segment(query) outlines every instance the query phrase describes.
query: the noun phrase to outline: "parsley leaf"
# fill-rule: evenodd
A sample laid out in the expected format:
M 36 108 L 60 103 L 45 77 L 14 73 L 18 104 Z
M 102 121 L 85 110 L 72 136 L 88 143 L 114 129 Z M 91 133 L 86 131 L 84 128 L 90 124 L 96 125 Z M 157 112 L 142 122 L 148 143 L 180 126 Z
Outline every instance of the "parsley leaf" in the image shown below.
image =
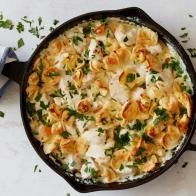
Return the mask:
M 139 147 L 139 148 L 136 153 L 135 156 L 139 156 L 143 154 L 142 153 L 146 150 L 145 149 L 144 147 Z
M 127 125 L 127 127 L 130 131 L 131 130 L 141 131 L 146 125 L 147 124 L 145 120 L 143 124 L 142 123 L 142 122 L 137 119 L 136 120 L 136 121 L 134 125 L 132 126 Z
M 114 131 L 114 132 L 115 148 L 119 148 L 118 149 L 122 148 L 127 145 L 128 145 L 130 141 L 129 134 L 127 131 L 125 134 L 120 134 L 121 128 L 120 126 L 119 126 L 115 128 Z
M 144 133 L 141 135 L 143 140 L 147 143 L 154 143 L 152 138 L 147 135 L 147 134 Z
M 69 132 L 65 130 L 66 131 L 64 131 L 61 133 L 59 134 L 64 138 L 69 138 L 67 137 L 71 136 L 71 132 L 70 134 Z
M 125 38 L 124 37 L 123 42 L 127 42 L 128 41 L 128 37 L 126 35 Z
M 4 118 L 5 114 L 4 112 L 0 111 L 0 117 Z
M 136 77 L 135 74 L 129 73 L 128 73 L 126 77 L 126 82 L 128 83 L 134 81 Z
M 59 20 L 55 19 L 54 18 L 53 25 L 55 25 L 56 26 L 59 22 Z
M 78 36 L 74 35 L 72 38 L 72 40 L 73 44 L 77 46 L 79 42 L 82 42 L 84 40 Z
M 157 108 L 153 111 L 156 113 L 157 117 L 154 121 L 155 126 L 156 125 L 161 121 L 166 121 L 167 120 L 169 116 L 166 109 L 162 108 L 163 109 Z
M 136 159 L 134 163 L 134 165 L 139 165 L 143 164 L 147 162 L 147 158 L 145 157 L 144 157 L 140 159 Z
M 85 76 L 86 75 L 89 73 L 89 68 L 86 64 L 86 66 L 84 66 L 81 68 Z
M 24 25 L 20 22 L 19 21 L 16 27 L 16 28 L 19 34 L 20 33 L 24 31 Z
M 17 43 L 18 48 L 22 48 L 20 47 L 24 46 L 24 41 L 21 37 L 17 42 Z

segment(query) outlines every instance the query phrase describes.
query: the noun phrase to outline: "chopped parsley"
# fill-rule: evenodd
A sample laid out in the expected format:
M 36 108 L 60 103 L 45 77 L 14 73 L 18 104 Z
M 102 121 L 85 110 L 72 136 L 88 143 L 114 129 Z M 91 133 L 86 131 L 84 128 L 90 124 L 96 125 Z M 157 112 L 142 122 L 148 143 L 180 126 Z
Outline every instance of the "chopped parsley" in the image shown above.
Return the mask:
M 173 58 L 171 58 L 166 62 L 162 65 L 162 69 L 169 68 L 169 66 L 172 70 L 173 71 L 176 73 L 176 77 L 181 77 L 183 73 L 183 71 L 181 67 L 180 68 L 180 64 L 179 60 L 176 59 L 172 57 Z
M 120 134 L 121 130 L 121 127 L 119 126 L 115 128 L 114 131 L 114 132 L 115 148 L 120 149 L 129 144 L 130 140 L 129 135 L 129 133 L 127 132 L 123 134 Z
M 124 37 L 123 42 L 127 42 L 128 41 L 128 37 L 126 35 L 125 38 Z
M 81 68 L 84 75 L 87 75 L 89 73 L 89 69 L 88 65 L 86 65 Z
M 140 131 L 143 129 L 144 129 L 145 125 L 146 127 L 147 122 L 145 121 L 143 122 L 145 123 L 143 123 L 137 119 L 136 118 L 135 124 L 133 126 L 127 125 L 127 127 L 129 130 L 133 130 Z
M 51 77 L 60 76 L 60 73 L 58 72 L 49 72 L 48 75 L 49 76 Z
M 42 101 L 40 101 L 40 106 L 41 108 L 46 110 L 49 106 L 49 102 L 48 104 L 46 104 Z
M 5 114 L 4 112 L 0 111 L 0 117 L 4 118 Z
M 192 93 L 191 89 L 187 87 L 184 83 L 181 83 L 180 86 L 181 91 L 186 92 L 190 94 L 192 94 Z
M 157 107 L 154 111 L 157 117 L 156 118 L 154 121 L 155 126 L 156 125 L 161 121 L 166 121 L 167 120 L 169 116 L 166 109 L 162 108 L 163 109 L 158 108 Z
M 59 134 L 64 138 L 69 138 L 67 137 L 71 136 L 71 132 L 70 134 L 69 132 L 65 130 L 66 131 L 64 131 L 61 133 Z
M 188 35 L 188 33 L 184 33 L 178 37 L 182 38 L 186 38 Z
M 0 28 L 12 30 L 14 26 L 13 22 L 9 19 L 3 20 L 3 16 L 1 13 L 0 18 Z
M 136 76 L 134 75 L 136 74 L 128 73 L 126 77 L 126 82 L 129 83 L 135 80 Z
M 139 147 L 139 148 L 136 153 L 135 156 L 141 156 L 142 154 L 145 150 L 145 148 L 143 147 Z
M 157 77 L 154 75 L 152 76 L 150 81 L 153 83 L 157 82 L 158 81 L 163 81 L 160 76 Z
M 112 156 L 113 150 L 113 148 L 107 148 L 109 149 L 105 149 L 104 154 L 105 152 L 105 156 Z
M 22 48 L 20 47 L 24 46 L 24 41 L 21 37 L 17 42 L 17 43 L 18 48 Z
M 35 101 L 37 102 L 40 101 L 40 100 L 42 96 L 43 95 L 39 94 L 35 97 Z
M 89 116 L 84 115 L 80 113 L 75 110 L 70 108 L 66 108 L 66 109 L 68 112 L 68 114 L 70 117 L 73 116 L 77 119 L 81 120 L 82 121 L 87 120 L 91 120 L 89 117 Z
M 186 108 L 182 106 L 180 110 L 180 114 L 182 115 L 187 114 L 187 108 Z
M 147 143 L 154 143 L 152 138 L 147 135 L 148 134 L 142 133 L 142 135 L 141 135 L 143 140 Z
M 87 166 L 84 171 L 89 174 L 91 178 L 95 178 L 97 174 L 96 170 L 94 168 L 90 167 Z
M 99 137 L 103 132 L 104 134 L 104 129 L 100 128 L 97 129 L 98 135 Z
M 71 98 L 72 96 L 73 98 L 73 93 L 74 95 L 78 94 L 77 87 L 76 89 L 75 85 L 70 82 L 68 82 L 68 86 Z
M 38 167 L 37 163 L 34 167 L 34 170 L 32 171 L 36 172 L 38 168 Z
M 196 48 L 187 48 L 187 49 L 193 59 L 194 58 L 196 57 Z
M 34 116 L 36 112 L 35 107 L 35 103 L 32 103 L 28 101 L 26 103 L 26 107 L 27 113 L 28 113 L 30 117 Z
M 140 159 L 136 159 L 134 163 L 134 165 L 139 165 L 143 164 L 147 162 L 147 158 L 145 157 L 144 157 Z
M 36 27 L 32 27 L 27 31 L 38 38 L 40 37 L 39 30 L 37 26 Z
M 16 27 L 16 28 L 19 34 L 20 33 L 24 31 L 24 25 L 20 22 L 19 21 Z
M 91 24 L 89 22 L 87 25 L 83 27 L 83 33 L 85 36 L 91 33 L 92 29 Z
M 70 70 L 66 70 L 65 73 L 65 75 L 72 75 L 72 72 Z
M 42 17 L 40 15 L 38 18 L 38 25 L 40 26 L 42 23 Z
M 69 165 L 67 163 L 63 163 L 61 167 L 63 170 L 69 170 Z
M 59 20 L 55 19 L 53 21 L 53 25 L 56 26 L 59 22 Z
M 120 172 L 121 171 L 124 169 L 124 165 L 122 163 L 119 168 Z
M 72 40 L 73 44 L 77 46 L 79 43 L 80 42 L 84 41 L 83 40 L 81 37 L 74 35 L 72 38 Z
M 189 14 L 188 16 L 191 18 L 193 18 L 193 15 Z
M 186 30 L 186 27 L 181 27 L 181 30 Z
M 52 97 L 63 97 L 64 95 L 61 90 L 62 89 L 59 89 L 55 91 L 51 94 L 49 95 Z

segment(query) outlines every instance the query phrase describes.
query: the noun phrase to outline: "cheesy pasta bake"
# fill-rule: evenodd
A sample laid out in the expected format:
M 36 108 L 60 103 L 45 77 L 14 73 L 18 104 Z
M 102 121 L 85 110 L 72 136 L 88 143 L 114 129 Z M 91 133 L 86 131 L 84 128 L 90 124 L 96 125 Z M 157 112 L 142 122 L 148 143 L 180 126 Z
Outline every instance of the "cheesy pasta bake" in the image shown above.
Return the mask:
M 110 18 L 91 20 L 85 21 L 67 30 L 49 43 L 48 47 L 43 49 L 34 61 L 33 68 L 28 78 L 28 84 L 26 90 L 26 107 L 32 133 L 43 148 L 44 153 L 50 156 L 66 172 L 73 174 L 81 179 L 97 182 L 108 183 L 130 180 L 143 176 L 163 165 L 182 142 L 185 136 L 191 113 L 192 104 L 191 102 L 192 86 L 184 65 L 180 57 L 171 46 L 161 41 L 157 33 L 148 28 L 123 19 L 110 17 Z

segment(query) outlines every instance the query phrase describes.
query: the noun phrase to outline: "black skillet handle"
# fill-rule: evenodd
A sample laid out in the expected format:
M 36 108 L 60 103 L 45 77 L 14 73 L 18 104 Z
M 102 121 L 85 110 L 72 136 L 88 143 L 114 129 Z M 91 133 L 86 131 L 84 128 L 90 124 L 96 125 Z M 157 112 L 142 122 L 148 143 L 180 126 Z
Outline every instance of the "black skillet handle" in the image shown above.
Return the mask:
M 196 145 L 191 143 L 189 143 L 186 150 L 195 151 L 196 151 Z
M 21 84 L 25 69 L 25 65 L 27 64 L 26 62 L 12 61 L 14 62 L 7 63 L 4 67 L 2 71 L 2 75 L 3 75 L 14 81 L 20 85 Z
M 130 17 L 134 19 L 136 23 L 138 19 L 140 21 L 138 21 L 139 23 L 143 22 L 153 25 L 158 26 L 156 25 L 161 26 L 157 24 L 146 12 L 141 9 L 137 7 L 128 7 L 130 8 L 126 8 L 118 10 L 121 13 L 126 17 Z

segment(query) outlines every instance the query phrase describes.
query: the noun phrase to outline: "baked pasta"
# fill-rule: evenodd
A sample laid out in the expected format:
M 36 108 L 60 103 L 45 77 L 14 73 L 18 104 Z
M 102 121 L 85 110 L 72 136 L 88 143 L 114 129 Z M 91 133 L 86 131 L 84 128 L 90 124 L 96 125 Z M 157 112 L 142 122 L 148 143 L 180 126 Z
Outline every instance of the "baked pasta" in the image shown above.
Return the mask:
M 159 39 L 158 34 L 145 26 L 141 26 L 129 21 L 117 18 L 105 18 L 107 19 L 85 21 L 67 30 L 52 41 L 40 53 L 34 62 L 32 71 L 29 76 L 26 91 L 26 106 L 32 134 L 40 143 L 43 148 L 44 153 L 51 157 L 66 172 L 73 174 L 80 178 L 94 182 L 109 183 L 134 179 L 145 175 L 161 166 L 170 158 L 172 154 L 181 144 L 186 133 L 191 113 L 192 104 L 191 100 L 192 86 L 184 65 L 181 59 L 172 47 Z

